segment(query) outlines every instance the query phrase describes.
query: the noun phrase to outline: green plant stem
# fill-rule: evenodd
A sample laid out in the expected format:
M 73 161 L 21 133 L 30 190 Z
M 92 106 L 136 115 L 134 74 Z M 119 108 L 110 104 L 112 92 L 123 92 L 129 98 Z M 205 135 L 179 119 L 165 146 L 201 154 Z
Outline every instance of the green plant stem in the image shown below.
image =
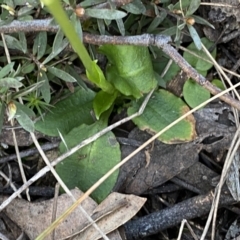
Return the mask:
M 67 16 L 66 12 L 64 11 L 62 6 L 60 0 L 41 0 L 48 8 L 50 12 L 53 16 L 56 21 L 60 26 L 65 35 L 68 39 L 70 43 L 74 50 L 78 55 L 87 71 L 92 74 L 92 60 L 89 55 L 83 43 L 80 41 L 78 36 L 73 26 Z

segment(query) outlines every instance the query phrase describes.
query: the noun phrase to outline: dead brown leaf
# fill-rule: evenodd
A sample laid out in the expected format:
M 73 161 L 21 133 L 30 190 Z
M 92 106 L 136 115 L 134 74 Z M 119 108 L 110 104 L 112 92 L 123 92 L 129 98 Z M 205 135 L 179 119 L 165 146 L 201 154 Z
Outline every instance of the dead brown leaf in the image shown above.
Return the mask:
M 136 214 L 146 201 L 146 199 L 131 195 L 127 195 L 116 193 L 112 193 L 98 206 L 91 198 L 87 198 L 82 204 L 82 206 L 88 213 L 95 220 L 102 231 L 108 233 L 113 231 L 130 219 Z M 5 212 L 8 216 L 10 218 L 28 235 L 30 239 L 34 239 L 48 227 L 51 223 L 53 204 L 53 199 L 39 202 L 31 202 L 21 199 L 15 199 L 10 205 L 6 207 Z M 68 216 L 59 226 L 55 231 L 55 239 L 65 239 L 72 235 L 74 239 L 99 239 L 100 237 L 99 233 L 91 225 L 87 225 L 88 222 L 86 218 L 78 208 Z M 56 217 L 58 217 L 73 204 L 70 197 L 64 194 L 59 196 L 57 202 L 57 212 Z M 117 231 L 108 235 L 109 239 L 122 240 Z M 79 198 L 83 193 L 77 189 L 71 190 L 75 198 Z M 49 235 L 46 239 L 51 239 Z

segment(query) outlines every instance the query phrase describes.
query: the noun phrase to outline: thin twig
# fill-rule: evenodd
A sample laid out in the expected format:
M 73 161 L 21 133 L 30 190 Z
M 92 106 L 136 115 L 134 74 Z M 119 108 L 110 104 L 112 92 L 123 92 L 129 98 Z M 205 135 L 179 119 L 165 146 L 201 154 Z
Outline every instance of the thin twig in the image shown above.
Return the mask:
M 21 175 L 23 182 L 26 183 L 27 181 L 24 170 L 21 158 L 19 154 L 19 150 L 16 137 L 15 131 L 16 130 L 12 129 L 12 133 L 14 145 L 16 154 L 18 161 L 18 163 Z M 5 39 L 5 37 L 3 33 L 1 33 L 1 35 L 5 52 L 7 59 L 7 60 L 10 65 L 11 62 L 11 58 L 8 49 Z M 26 194 L 28 201 L 31 201 L 30 196 L 27 189 Z M 14 121 L 12 118 L 10 122 L 12 127 L 14 126 Z M 16 90 L 17 91 L 18 91 L 17 87 Z
M 21 158 L 26 157 L 32 156 L 33 155 L 37 153 L 38 153 L 38 152 L 37 148 L 30 148 L 32 149 L 28 149 L 20 152 L 19 154 Z M 58 147 L 60 142 L 59 140 L 58 142 L 50 143 L 51 142 L 41 145 L 41 147 L 44 151 L 45 152 Z M 16 154 L 10 154 L 12 155 L 8 155 L 0 158 L 0 164 L 4 163 L 17 159 L 17 158 Z
M 75 201 L 76 203 L 76 199 L 66 185 L 62 180 L 55 170 L 46 156 L 39 143 L 34 133 L 30 132 L 30 134 L 34 143 L 40 154 L 46 164 L 50 169 L 50 170 L 60 185 L 66 193 L 70 196 L 74 203 Z M 103 239 L 108 240 L 110 239 L 106 236 L 106 235 L 98 226 L 92 219 L 90 216 L 80 204 L 79 203 L 79 208 L 83 214 L 94 227 L 100 234 Z M 60 220 L 59 222 L 61 222 Z
M 103 135 L 107 133 L 113 129 L 125 123 L 142 114 L 148 101 L 149 101 L 150 95 L 149 93 L 148 95 L 142 104 L 138 112 L 115 123 L 109 126 L 91 137 L 83 141 L 75 147 L 71 149 L 67 152 L 58 157 L 57 159 L 51 162 L 51 165 L 54 166 L 56 165 L 83 147 L 90 143 L 94 141 Z M 40 178 L 47 173 L 51 169 L 47 166 L 46 166 L 42 169 L 30 179 L 29 179 L 27 183 L 23 185 L 14 193 L 6 200 L 2 203 L 0 207 L 0 211 L 2 211 L 8 204 L 12 202 L 14 198 L 23 191 Z
M 77 206 L 81 203 L 97 188 L 113 173 L 118 169 L 130 159 L 159 137 L 161 135 L 172 127 L 191 114 L 204 106 L 208 103 L 219 97 L 219 95 L 224 94 L 239 86 L 240 86 L 240 82 L 232 87 L 229 88 L 220 93 L 191 110 L 170 124 L 152 137 L 138 148 L 130 154 L 119 163 L 116 165 L 94 184 L 71 206 L 52 224 L 48 227 L 48 231 L 51 230 L 51 231 L 57 227 L 59 223 L 59 219 L 63 220 L 64 219 L 73 211 L 75 210 Z
M 222 91 L 213 85 L 208 81 L 192 67 L 185 60 L 168 42 L 171 42 L 171 38 L 167 36 L 160 35 L 144 34 L 136 36 L 114 36 L 96 35 L 85 33 L 83 35 L 83 40 L 84 42 L 96 45 L 109 44 L 127 45 L 148 46 L 152 45 L 162 49 L 176 64 L 194 80 L 205 88 L 212 93 L 214 96 Z M 14 21 L 9 24 L 4 26 L 0 26 L 0 33 L 10 33 L 22 31 L 23 32 L 28 32 L 49 31 L 56 32 L 59 28 L 58 26 L 52 23 L 52 19 L 47 19 L 43 20 L 38 20 L 24 21 L 22 22 L 18 21 Z M 224 101 L 230 105 L 240 110 L 240 102 L 228 95 L 223 95 L 219 98 Z

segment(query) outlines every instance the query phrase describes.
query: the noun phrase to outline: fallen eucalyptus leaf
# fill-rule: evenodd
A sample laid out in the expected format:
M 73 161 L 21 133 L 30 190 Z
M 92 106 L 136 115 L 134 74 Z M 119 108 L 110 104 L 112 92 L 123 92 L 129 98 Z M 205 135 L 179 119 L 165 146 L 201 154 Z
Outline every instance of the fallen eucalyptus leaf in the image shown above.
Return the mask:
M 82 206 L 85 210 L 96 222 L 102 231 L 106 233 L 111 233 L 107 236 L 112 240 L 122 240 L 116 232 L 113 236 L 112 232 L 129 220 L 136 214 L 146 201 L 146 198 L 142 198 L 134 195 L 127 195 L 116 193 L 111 193 L 99 206 L 89 197 L 83 201 Z M 28 236 L 31 240 L 36 238 L 41 233 L 51 224 L 53 205 L 54 199 L 34 203 L 21 199 L 15 199 L 11 204 L 6 207 L 4 211 Z M 88 220 L 83 215 L 80 209 L 76 208 L 55 230 L 55 239 L 65 239 L 70 236 L 75 236 L 71 239 L 80 240 L 88 239 L 95 240 L 101 238 L 99 234 L 91 224 L 87 224 Z M 57 210 L 56 217 L 58 217 L 73 204 L 72 199 L 67 194 L 63 194 L 57 198 Z M 71 191 L 75 198 L 79 198 L 83 193 L 77 189 Z M 49 235 L 46 240 L 52 239 Z

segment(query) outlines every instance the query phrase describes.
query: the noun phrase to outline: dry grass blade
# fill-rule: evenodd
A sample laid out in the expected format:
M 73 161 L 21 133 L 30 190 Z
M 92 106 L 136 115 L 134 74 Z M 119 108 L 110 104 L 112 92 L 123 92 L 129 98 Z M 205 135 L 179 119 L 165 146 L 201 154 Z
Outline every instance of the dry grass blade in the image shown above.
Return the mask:
M 201 108 L 207 104 L 215 99 L 216 99 L 221 95 L 225 94 L 237 87 L 240 86 L 240 83 L 239 83 L 235 85 L 218 94 L 206 101 L 201 104 L 195 108 L 191 110 L 170 124 L 152 137 L 142 145 L 134 151 L 127 157 L 125 158 L 118 164 L 109 171 L 97 182 L 87 191 L 86 191 L 84 195 L 80 197 L 77 201 L 56 220 L 56 221 L 47 229 L 52 231 L 58 224 L 58 220 L 61 219 L 61 222 L 64 219 L 80 204 L 98 187 L 115 171 L 119 168 L 135 155 L 156 139 L 162 134 L 168 130 L 182 120 L 197 110 Z M 43 238 L 39 238 L 37 239 L 41 239 Z
M 34 143 L 44 161 L 49 168 L 56 179 L 61 186 L 64 190 L 71 198 L 73 201 L 73 202 L 77 201 L 71 192 L 59 176 L 53 167 L 45 154 L 42 149 L 34 133 L 30 133 Z M 86 211 L 80 206 L 79 207 L 80 209 L 83 214 L 88 220 L 96 229 L 101 235 L 105 240 L 109 240 L 109 239 L 102 231 L 92 219 Z M 59 221 L 59 225 L 61 222 L 62 221 Z

